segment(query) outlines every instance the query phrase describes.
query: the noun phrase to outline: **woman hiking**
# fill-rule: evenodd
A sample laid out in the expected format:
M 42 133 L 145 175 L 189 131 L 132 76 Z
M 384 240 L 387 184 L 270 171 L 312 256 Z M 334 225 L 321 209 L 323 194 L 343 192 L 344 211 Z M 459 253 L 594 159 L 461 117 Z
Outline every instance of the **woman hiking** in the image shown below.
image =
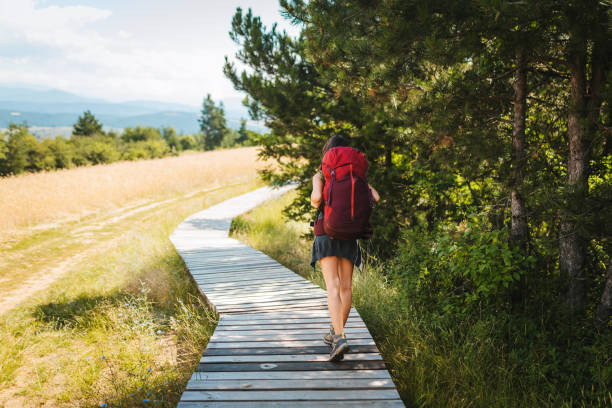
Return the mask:
M 311 195 L 311 204 L 320 210 L 315 226 L 315 238 L 313 244 L 311 264 L 313 269 L 318 259 L 323 274 L 327 289 L 328 308 L 331 322 L 329 334 L 325 335 L 323 341 L 331 347 L 329 361 L 339 361 L 350 348 L 344 332 L 344 327 L 348 318 L 352 302 L 352 276 L 354 265 L 361 271 L 361 251 L 356 239 L 347 239 L 331 238 L 323 227 L 323 213 L 322 209 L 325 205 L 324 194 L 323 190 L 325 181 L 322 172 L 322 166 L 313 178 L 313 189 Z M 324 159 L 327 152 L 338 147 L 348 147 L 345 139 L 341 136 L 332 136 L 324 145 L 322 152 Z M 376 190 L 368 182 L 367 186 L 370 203 L 364 204 L 371 207 L 373 202 L 378 202 L 380 197 Z M 348 163 L 344 163 L 335 170 L 340 174 L 339 167 L 345 167 L 345 177 L 339 177 L 336 183 L 340 185 L 348 176 Z M 348 152 L 359 154 L 367 170 L 367 162 L 361 153 L 353 149 L 344 149 Z M 350 177 L 353 179 L 353 165 L 350 164 Z M 355 184 L 353 180 L 352 192 L 354 198 Z M 349 186 L 348 197 L 351 194 Z M 362 189 L 366 188 L 364 182 Z

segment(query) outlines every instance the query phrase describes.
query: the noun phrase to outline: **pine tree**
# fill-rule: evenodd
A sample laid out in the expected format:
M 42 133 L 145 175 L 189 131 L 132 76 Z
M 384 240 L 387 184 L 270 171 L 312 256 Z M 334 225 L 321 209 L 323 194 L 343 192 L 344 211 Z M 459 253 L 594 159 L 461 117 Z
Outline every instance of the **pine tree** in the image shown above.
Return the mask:
M 102 133 L 102 125 L 88 109 L 78 118 L 76 123 L 73 126 L 73 136 L 93 136 Z
M 245 119 L 241 119 L 240 123 L 240 127 L 238 131 L 239 136 L 236 140 L 236 143 L 241 144 L 241 145 L 246 143 L 247 142 L 249 138 L 248 131 L 246 127 L 246 121 Z
M 199 119 L 200 127 L 203 137 L 203 146 L 205 150 L 211 150 L 221 145 L 221 143 L 228 130 L 226 124 L 226 120 L 222 101 L 217 107 L 212 99 L 210 94 L 207 94 L 202 106 L 201 115 Z

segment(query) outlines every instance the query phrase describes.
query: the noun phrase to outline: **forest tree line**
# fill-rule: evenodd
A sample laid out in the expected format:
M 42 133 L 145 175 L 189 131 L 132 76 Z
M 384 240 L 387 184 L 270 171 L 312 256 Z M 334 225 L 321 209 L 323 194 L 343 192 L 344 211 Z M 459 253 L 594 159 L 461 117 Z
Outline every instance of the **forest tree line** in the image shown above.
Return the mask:
M 380 191 L 381 201 L 373 213 L 374 237 L 368 245 L 370 255 L 379 259 L 388 277 L 401 283 L 408 303 L 431 321 L 431 332 L 440 334 L 441 327 L 473 333 L 474 325 L 499 327 L 495 341 L 505 359 L 522 353 L 525 372 L 507 381 L 533 381 L 533 388 L 550 400 L 609 401 L 612 378 L 610 314 L 612 310 L 612 137 L 611 125 L 612 73 L 612 10 L 609 1 L 493 1 L 405 0 L 352 2 L 281 0 L 282 13 L 302 30 L 297 38 L 262 24 L 260 18 L 239 8 L 233 17 L 230 37 L 241 47 L 235 58 L 251 69 L 240 72 L 228 57 L 223 71 L 237 89 L 247 93 L 251 118 L 264 120 L 271 132 L 259 138 L 263 157 L 278 160 L 281 171 L 262 173 L 271 182 L 299 181 L 299 196 L 286 212 L 289 217 L 311 220 L 314 215 L 309 199 L 314 172 L 321 163 L 321 148 L 330 135 L 341 134 L 370 160 L 369 182 Z
M 113 162 L 119 160 L 133 160 L 159 158 L 170 155 L 178 155 L 181 151 L 192 150 L 208 150 L 250 145 L 250 140 L 255 138 L 257 133 L 247 129 L 245 119 L 241 120 L 239 130 L 228 128 L 222 103 L 216 104 L 208 93 L 204 100 L 199 120 L 200 131 L 193 134 L 179 135 L 173 127 L 156 128 L 147 126 L 127 127 L 120 133 L 114 130 L 104 132 L 102 123 L 89 111 L 85 111 L 74 123 L 71 138 L 60 136 L 39 141 L 28 129 L 27 124 L 10 124 L 6 132 L 0 132 L 0 176 L 7 176 L 12 174 L 69 168 L 76 166 L 91 165 Z

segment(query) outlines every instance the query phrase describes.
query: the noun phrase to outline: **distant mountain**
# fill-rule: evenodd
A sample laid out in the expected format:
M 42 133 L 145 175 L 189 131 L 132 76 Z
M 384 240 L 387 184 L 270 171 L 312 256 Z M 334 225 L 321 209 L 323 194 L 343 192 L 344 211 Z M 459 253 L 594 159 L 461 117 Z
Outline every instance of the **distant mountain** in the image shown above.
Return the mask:
M 36 89 L 24 87 L 0 86 L 0 128 L 6 128 L 11 122 L 18 123 L 26 122 L 37 135 L 45 137 L 53 134 L 53 128 L 58 128 L 58 134 L 66 134 L 65 128 L 73 125 L 77 119 L 85 110 L 89 110 L 106 126 L 113 128 L 121 128 L 139 126 L 172 126 L 180 133 L 193 133 L 199 129 L 198 119 L 200 108 L 190 105 L 156 101 L 140 100 L 121 102 L 112 102 L 99 99 L 88 98 L 55 89 Z M 239 127 L 241 118 L 248 119 L 248 111 L 241 103 L 241 98 L 228 98 L 223 100 L 228 126 L 235 129 Z M 252 130 L 263 132 L 267 130 L 262 124 L 247 120 L 247 127 Z

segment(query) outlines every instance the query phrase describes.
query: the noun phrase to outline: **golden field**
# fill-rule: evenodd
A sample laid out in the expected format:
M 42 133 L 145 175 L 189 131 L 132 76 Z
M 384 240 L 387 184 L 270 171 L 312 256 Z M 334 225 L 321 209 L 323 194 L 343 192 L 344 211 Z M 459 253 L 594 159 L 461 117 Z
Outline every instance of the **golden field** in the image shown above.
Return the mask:
M 41 224 L 69 220 L 78 220 L 85 216 L 122 207 L 128 204 L 176 196 L 207 188 L 217 187 L 231 180 L 235 182 L 245 181 L 261 163 L 256 161 L 257 153 L 255 146 L 246 148 L 198 153 L 192 152 L 169 158 L 134 161 L 124 161 L 101 165 L 81 167 L 0 178 L 0 242 L 4 242 L 20 230 Z

